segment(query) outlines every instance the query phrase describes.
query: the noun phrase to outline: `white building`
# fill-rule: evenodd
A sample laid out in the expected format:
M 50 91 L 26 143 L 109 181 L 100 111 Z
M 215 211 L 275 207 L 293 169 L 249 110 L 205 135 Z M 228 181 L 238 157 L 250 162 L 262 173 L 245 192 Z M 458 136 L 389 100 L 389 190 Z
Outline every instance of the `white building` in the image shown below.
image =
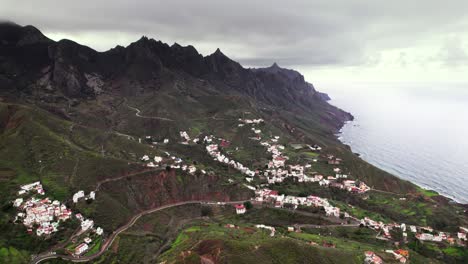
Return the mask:
M 85 243 L 83 243 L 81 244 L 75 248 L 75 253 L 76 255 L 80 255 L 85 252 L 89 248 L 87 244 Z
M 98 235 L 102 235 L 103 233 L 103 229 L 101 227 L 97 227 L 96 230 L 96 234 Z
M 83 231 L 85 231 L 93 227 L 94 223 L 94 221 L 89 219 L 87 219 L 81 222 L 81 227 Z
M 244 214 L 246 211 L 246 209 L 244 205 L 242 204 L 237 204 L 239 205 L 235 205 L 237 215 L 238 214 Z
M 85 195 L 83 190 L 81 190 L 79 191 L 73 195 L 73 202 L 76 203 L 77 203 L 79 199 L 84 197 Z
M 22 206 L 21 205 L 23 202 L 23 198 L 18 198 L 13 202 L 13 206 L 16 207 Z

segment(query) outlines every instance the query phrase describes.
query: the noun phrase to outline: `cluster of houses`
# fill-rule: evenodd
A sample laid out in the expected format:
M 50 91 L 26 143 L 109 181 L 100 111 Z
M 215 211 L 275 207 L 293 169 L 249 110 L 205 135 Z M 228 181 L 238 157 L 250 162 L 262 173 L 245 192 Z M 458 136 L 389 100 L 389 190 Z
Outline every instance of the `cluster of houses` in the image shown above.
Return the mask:
M 83 233 L 87 231 L 91 231 L 95 233 L 100 237 L 103 233 L 103 229 L 100 227 L 94 228 L 94 221 L 90 219 L 86 219 L 79 213 L 75 215 L 78 220 L 80 221 L 81 231 Z M 87 237 L 85 238 L 84 238 L 83 242 L 76 247 L 73 253 L 77 256 L 81 255 L 87 251 L 92 241 L 92 239 L 88 237 Z
M 65 221 L 71 218 L 72 212 L 63 204 L 56 200 L 50 202 L 49 198 L 38 199 L 34 197 L 32 197 L 22 203 L 22 197 L 15 200 L 14 204 L 20 211 L 17 215 L 15 222 L 21 219 L 22 223 L 27 227 L 28 234 L 33 232 L 33 228 L 37 226 L 36 233 L 38 236 L 47 235 L 58 231 L 58 226 L 61 221 Z
M 147 155 L 144 155 L 141 159 L 141 161 L 146 162 L 148 162 L 146 166 L 149 167 L 158 167 L 160 166 L 162 161 L 163 161 L 163 158 L 159 156 L 156 156 L 153 158 L 154 162 L 150 160 L 152 159 Z M 177 163 L 180 160 L 176 160 Z M 181 163 L 181 160 L 180 161 Z
M 276 208 L 288 207 L 296 210 L 298 206 L 306 206 L 323 207 L 327 216 L 340 217 L 340 214 L 343 213 L 345 218 L 355 218 L 345 212 L 340 212 L 340 208 L 330 205 L 327 199 L 311 195 L 307 197 L 299 197 L 281 194 L 280 196 L 277 191 L 268 189 L 257 189 L 255 192 L 255 201 L 263 203 L 268 203 L 273 204 Z M 373 229 L 381 234 L 383 239 L 391 239 L 392 237 L 390 231 L 394 229 L 400 229 L 405 240 L 408 236 L 407 231 L 407 227 L 405 223 L 399 224 L 395 223 L 389 224 L 385 224 L 380 221 L 375 221 L 367 217 L 361 219 L 361 225 Z M 442 242 L 444 239 L 453 244 L 453 237 L 452 239 L 448 233 L 440 232 L 436 235 L 426 232 L 433 232 L 432 228 L 428 227 L 417 227 L 412 225 L 409 226 L 410 232 L 415 233 L 416 238 L 420 240 L 427 241 Z M 460 245 L 462 241 L 466 241 L 466 235 L 468 232 L 467 228 L 460 227 L 460 230 L 457 235 L 459 240 Z
M 57 200 L 51 201 L 48 197 L 40 198 L 36 198 L 34 195 L 27 198 L 20 197 L 13 201 L 13 205 L 18 208 L 19 211 L 15 219 L 15 222 L 20 221 L 26 226 L 27 232 L 32 234 L 36 228 L 35 232 L 37 236 L 48 235 L 58 231 L 59 223 L 71 218 L 73 214 L 72 210 L 67 208 L 65 204 L 61 203 Z M 41 195 L 45 195 L 45 192 L 40 182 L 35 182 L 30 184 L 22 185 L 18 194 L 21 196 L 27 195 L 29 192 L 34 191 Z M 81 214 L 75 214 L 76 218 L 81 221 L 81 230 L 85 231 L 93 228 L 94 222 L 89 219 L 85 220 Z M 86 198 L 83 191 L 79 191 L 73 195 L 73 202 L 77 202 L 80 198 L 95 199 L 95 193 L 91 192 Z M 103 235 L 103 229 L 99 227 L 93 230 L 99 235 Z
M 304 173 L 304 171 L 312 166 L 310 164 L 302 165 L 290 165 L 286 166 L 286 162 L 289 158 L 280 151 L 285 149 L 285 146 L 265 141 L 260 143 L 261 145 L 266 147 L 268 152 L 272 154 L 272 160 L 267 165 L 268 168 L 263 173 L 267 180 L 268 184 L 272 184 L 282 182 L 289 177 L 295 177 L 298 182 L 318 182 L 320 186 L 327 186 L 346 190 L 350 192 L 359 193 L 364 193 L 370 190 L 370 189 L 363 181 L 345 180 L 348 176 L 345 174 L 341 174 L 341 168 L 334 168 L 335 176 L 329 176 L 326 178 L 322 175 L 315 174 L 314 176 L 309 176 Z M 340 164 L 341 159 L 337 158 L 332 155 L 328 155 L 328 163 L 338 165 Z M 312 146 L 307 145 L 316 152 L 322 149 L 317 145 Z M 277 136 L 272 138 L 272 142 L 276 142 L 280 138 Z
M 290 159 L 288 157 L 284 155 L 281 151 L 285 149 L 286 148 L 282 145 L 278 144 L 277 143 L 280 137 L 276 136 L 271 139 L 271 143 L 267 141 L 264 141 L 260 143 L 263 146 L 267 148 L 267 152 L 271 153 L 272 154 L 272 158 L 267 165 L 268 168 L 276 168 L 285 167 L 285 163 L 287 159 Z
M 340 217 L 340 208 L 330 205 L 327 199 L 311 195 L 307 197 L 301 197 L 286 195 L 279 195 L 277 191 L 272 190 L 268 189 L 260 189 L 255 191 L 256 196 L 254 201 L 260 202 L 264 202 L 274 204 L 275 207 L 280 208 L 287 206 L 291 206 L 293 209 L 297 209 L 298 205 L 304 206 L 323 207 L 327 216 Z
M 437 242 L 441 242 L 445 241 L 452 245 L 456 243 L 463 246 L 466 242 L 466 235 L 468 232 L 468 228 L 461 227 L 456 237 L 455 237 L 450 234 L 445 232 L 435 231 L 430 227 L 420 227 L 413 225 L 409 225 L 409 232 L 413 233 L 415 234 L 415 238 L 421 241 Z M 396 223 L 386 224 L 380 221 L 375 221 L 367 217 L 363 218 L 365 219 L 361 219 L 361 225 L 368 227 L 382 234 L 381 238 L 386 239 L 391 239 L 392 237 L 390 231 L 394 229 L 400 229 L 404 240 L 406 242 L 408 235 L 408 229 L 405 223 L 400 224 Z
M 162 162 L 163 158 L 159 156 L 155 156 L 154 158 L 154 162 L 150 160 L 152 159 L 147 155 L 144 155 L 140 160 L 144 162 L 148 162 L 146 166 L 149 167 L 159 167 L 161 162 Z
M 170 153 L 166 152 L 167 158 L 165 161 L 166 164 L 175 169 L 180 169 L 187 172 L 191 174 L 194 174 L 197 170 L 197 168 L 193 165 L 189 165 L 183 164 L 183 160 L 180 158 L 173 156 L 170 155 Z M 151 161 L 151 159 L 148 155 L 144 155 L 141 159 L 141 161 L 148 162 L 146 165 L 148 167 L 152 167 L 156 168 L 161 166 L 163 161 L 163 157 L 157 156 L 156 156 L 152 159 L 155 161 Z M 206 170 L 201 170 L 201 173 L 206 174 Z
M 206 149 L 209 155 L 215 159 L 213 160 L 223 163 L 232 167 L 239 171 L 247 176 L 246 179 L 248 182 L 252 181 L 254 176 L 255 176 L 255 172 L 251 170 L 250 169 L 239 162 L 238 162 L 233 159 L 229 159 L 229 158 L 220 152 L 218 144 L 214 144 L 210 139 L 210 144 L 206 146 Z
M 377 221 L 373 220 L 368 217 L 364 217 L 366 218 L 361 219 L 361 225 L 372 229 L 378 232 L 382 232 L 383 234 L 383 238 L 386 239 L 390 239 L 392 238 L 390 232 L 394 227 L 400 227 L 400 225 L 396 224 L 385 224 L 381 221 Z M 405 224 L 402 224 L 403 236 L 405 237 L 406 232 L 406 228 Z
M 90 247 L 91 244 L 93 240 L 89 237 L 85 237 L 83 240 L 83 242 L 78 245 L 75 249 L 73 253 L 74 255 L 79 256 L 86 252 Z M 103 231 L 102 228 L 99 227 L 93 231 L 98 235 L 102 235 Z M 92 225 L 88 228 L 88 229 L 92 227 Z
M 27 193 L 31 191 L 35 191 L 39 194 L 44 196 L 45 192 L 43 188 L 41 183 L 38 181 L 33 183 L 24 185 L 21 186 L 19 192 L 18 190 L 18 195 L 22 195 Z
M 72 211 L 63 204 L 56 200 L 52 201 L 47 197 L 39 199 L 33 196 L 28 199 L 21 197 L 17 198 L 13 203 L 14 206 L 18 208 L 19 211 L 14 222 L 21 221 L 27 228 L 28 233 L 33 233 L 33 228 L 37 227 L 35 231 L 38 236 L 47 235 L 58 231 L 59 223 L 71 218 Z M 22 185 L 18 194 L 21 196 L 25 195 L 31 191 L 35 191 L 41 195 L 45 195 L 45 192 L 40 182 L 35 182 L 30 184 Z
M 80 221 L 81 229 L 82 231 L 86 231 L 92 229 L 94 225 L 94 221 L 90 219 L 85 219 L 80 213 L 76 214 L 76 218 Z M 102 229 L 98 227 L 99 231 L 103 230 Z M 97 232 L 97 229 L 96 230 Z
M 418 240 L 422 241 L 441 242 L 446 241 L 450 244 L 455 244 L 456 241 L 458 245 L 465 245 L 467 238 L 468 229 L 464 227 L 459 227 L 459 230 L 456 237 L 449 234 L 445 232 L 439 232 L 435 231 L 430 227 L 414 227 L 414 230 L 412 227 L 412 232 L 413 232 L 417 234 L 415 236 Z M 417 231 L 416 232 L 417 228 L 420 232 L 416 233 Z

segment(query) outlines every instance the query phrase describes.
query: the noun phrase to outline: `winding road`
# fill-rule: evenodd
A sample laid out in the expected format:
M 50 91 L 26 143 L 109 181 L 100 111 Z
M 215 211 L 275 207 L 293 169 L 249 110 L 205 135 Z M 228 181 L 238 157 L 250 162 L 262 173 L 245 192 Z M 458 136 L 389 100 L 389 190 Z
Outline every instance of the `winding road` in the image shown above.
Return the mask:
M 125 104 L 127 107 L 135 111 L 136 111 L 136 116 L 141 118 L 150 119 L 160 120 L 173 122 L 174 120 L 172 119 L 161 117 L 145 116 L 140 114 L 141 112 L 142 111 L 137 108 L 133 107 L 126 104 Z
M 76 257 L 68 255 L 56 255 L 51 252 L 44 253 L 37 256 L 30 262 L 33 264 L 37 264 L 48 259 L 59 258 L 70 261 L 75 262 L 87 262 L 92 260 L 104 254 L 107 249 L 111 246 L 117 236 L 121 233 L 125 231 L 135 224 L 138 219 L 145 215 L 149 214 L 169 208 L 192 204 L 204 204 L 209 203 L 213 205 L 217 205 L 235 204 L 242 203 L 250 200 L 243 200 L 245 201 L 240 201 L 222 202 L 218 204 L 218 201 L 188 201 L 165 205 L 160 207 L 147 210 L 139 213 L 131 218 L 127 223 L 116 230 L 111 234 L 109 238 L 105 241 L 100 250 L 100 251 L 90 256 Z

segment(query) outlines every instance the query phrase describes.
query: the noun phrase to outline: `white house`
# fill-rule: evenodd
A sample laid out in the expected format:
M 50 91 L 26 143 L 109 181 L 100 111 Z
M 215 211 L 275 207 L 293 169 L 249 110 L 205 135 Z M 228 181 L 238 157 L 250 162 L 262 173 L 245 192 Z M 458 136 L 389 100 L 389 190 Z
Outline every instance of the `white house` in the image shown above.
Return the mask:
M 242 204 L 238 204 L 236 205 L 235 206 L 237 215 L 238 214 L 244 214 L 246 211 L 246 209 L 244 205 Z
M 76 255 L 80 255 L 85 252 L 89 248 L 87 244 L 85 243 L 83 243 L 81 244 L 75 248 L 75 253 Z
M 73 195 L 73 202 L 76 203 L 77 203 L 79 199 L 85 196 L 84 192 L 85 191 L 81 190 L 79 191 Z
M 81 222 L 81 227 L 83 231 L 85 231 L 93 227 L 94 223 L 94 221 L 89 219 L 87 219 Z
M 101 227 L 97 227 L 96 230 L 96 234 L 98 235 L 102 235 L 103 233 L 103 229 Z

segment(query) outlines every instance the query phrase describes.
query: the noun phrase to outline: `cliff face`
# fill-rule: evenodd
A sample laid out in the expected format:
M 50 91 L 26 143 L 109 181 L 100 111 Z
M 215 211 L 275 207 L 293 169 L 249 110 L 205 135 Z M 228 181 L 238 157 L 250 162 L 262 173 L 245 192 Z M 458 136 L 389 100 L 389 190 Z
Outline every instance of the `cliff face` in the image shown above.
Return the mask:
M 193 46 L 183 47 L 177 44 L 170 45 L 144 37 L 126 47 L 118 46 L 106 52 L 98 52 L 69 40 L 53 41 L 47 38 L 38 30 L 31 26 L 22 27 L 14 24 L 1 24 L 0 29 L 0 59 L 0 86 L 1 94 L 14 98 L 27 98 L 52 103 L 60 101 L 83 100 L 92 99 L 102 93 L 112 93 L 117 95 L 132 96 L 157 90 L 183 82 L 189 85 L 185 88 L 188 93 L 202 86 L 213 93 L 244 96 L 256 102 L 279 110 L 283 109 L 291 111 L 309 111 L 319 104 L 324 104 L 326 98 L 315 90 L 312 84 L 307 83 L 302 75 L 295 71 L 281 68 L 276 64 L 270 67 L 261 69 L 247 69 L 229 58 L 219 50 L 208 56 L 202 57 Z M 335 108 L 329 108 L 337 113 L 342 112 Z M 346 116 L 341 113 L 336 116 Z

